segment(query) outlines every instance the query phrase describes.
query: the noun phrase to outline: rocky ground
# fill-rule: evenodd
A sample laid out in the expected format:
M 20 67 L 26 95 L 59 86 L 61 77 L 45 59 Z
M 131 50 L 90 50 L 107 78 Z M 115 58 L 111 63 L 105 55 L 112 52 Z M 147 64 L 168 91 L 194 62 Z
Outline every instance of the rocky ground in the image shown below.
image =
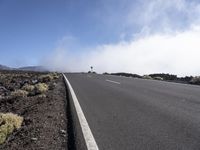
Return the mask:
M 20 129 L 15 129 L 11 134 L 7 135 L 6 141 L 0 144 L 0 149 L 7 150 L 63 150 L 67 148 L 67 134 L 66 105 L 66 92 L 63 80 L 61 74 L 37 73 L 33 72 L 7 71 L 0 71 L 0 113 L 11 113 L 16 114 L 23 117 L 23 122 Z M 0 133 L 1 131 L 1 125 L 3 125 L 0 120 Z

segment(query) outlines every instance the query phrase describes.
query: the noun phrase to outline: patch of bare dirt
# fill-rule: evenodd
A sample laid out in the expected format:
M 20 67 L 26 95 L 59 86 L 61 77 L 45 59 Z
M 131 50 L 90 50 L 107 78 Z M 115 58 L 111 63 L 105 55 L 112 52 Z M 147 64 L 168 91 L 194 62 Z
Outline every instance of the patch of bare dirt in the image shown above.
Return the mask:
M 63 80 L 61 75 L 57 74 L 58 76 L 52 79 L 41 79 L 41 75 L 46 75 L 47 73 L 24 72 L 14 71 L 0 71 L 0 112 L 3 113 L 11 112 L 18 115 L 23 117 L 24 119 L 21 129 L 15 131 L 9 136 L 4 144 L 0 145 L 0 149 L 7 150 L 66 150 L 67 146 L 67 130 L 66 107 L 65 101 L 66 99 L 66 92 Z M 13 96 L 12 92 L 23 88 L 24 85 L 32 85 L 34 86 L 39 83 L 44 83 L 48 85 L 48 90 L 44 92 L 40 93 L 35 92 L 35 90 L 30 91 L 26 96 Z

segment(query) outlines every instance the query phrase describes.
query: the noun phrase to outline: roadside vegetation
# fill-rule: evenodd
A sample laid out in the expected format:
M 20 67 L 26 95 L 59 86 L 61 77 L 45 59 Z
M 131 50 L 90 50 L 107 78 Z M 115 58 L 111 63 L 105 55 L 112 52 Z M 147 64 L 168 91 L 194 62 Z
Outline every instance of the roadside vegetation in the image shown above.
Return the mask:
M 66 136 L 59 131 L 66 131 L 66 121 L 65 123 L 66 116 L 64 108 L 65 94 L 65 87 L 62 78 L 61 74 L 57 73 L 26 72 L 24 71 L 10 71 L 2 70 L 0 73 L 0 149 L 6 150 L 15 149 L 24 149 L 29 150 L 36 149 L 40 149 L 40 147 L 44 147 L 44 149 L 66 149 Z M 55 135 L 57 138 L 53 139 Z M 49 144 L 46 143 L 53 143 Z
M 36 94 L 44 94 L 48 89 L 48 85 L 45 83 L 39 83 L 35 85 L 35 90 Z
M 17 97 L 26 97 L 28 94 L 28 92 L 24 90 L 18 89 L 16 90 L 10 93 L 12 94 L 10 94 L 11 96 L 16 98 Z
M 148 75 L 145 75 L 141 78 L 146 79 L 154 79 L 152 77 Z
M 200 85 L 200 76 L 195 76 L 197 77 L 193 77 L 190 81 L 191 84 L 196 84 Z
M 23 121 L 23 117 L 21 117 L 15 114 L 11 113 L 0 113 L 0 144 L 3 144 L 6 140 L 9 135 L 13 133 L 14 130 L 16 130 L 20 129 Z
M 161 80 L 162 82 L 163 78 L 158 76 L 159 77 L 153 77 L 153 79 L 157 80 Z

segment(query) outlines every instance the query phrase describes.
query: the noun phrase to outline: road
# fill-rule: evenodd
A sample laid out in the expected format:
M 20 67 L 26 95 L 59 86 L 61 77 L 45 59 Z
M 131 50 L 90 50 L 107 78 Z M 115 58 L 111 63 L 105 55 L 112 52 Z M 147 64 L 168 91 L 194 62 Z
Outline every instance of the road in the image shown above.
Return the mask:
M 66 75 L 72 86 L 75 92 L 92 132 L 98 146 L 100 150 L 200 150 L 200 86 L 172 83 L 161 81 L 139 79 L 114 76 L 90 74 L 66 74 Z

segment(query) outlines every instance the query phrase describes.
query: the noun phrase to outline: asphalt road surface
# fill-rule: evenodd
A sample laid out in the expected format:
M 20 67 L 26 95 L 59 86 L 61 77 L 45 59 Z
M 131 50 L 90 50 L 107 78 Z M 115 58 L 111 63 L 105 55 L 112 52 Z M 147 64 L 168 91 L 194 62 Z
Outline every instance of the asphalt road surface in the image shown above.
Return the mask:
M 200 86 L 172 83 L 161 81 L 139 79 L 105 75 L 85 74 L 66 74 L 75 92 L 92 132 L 100 150 L 200 150 Z

